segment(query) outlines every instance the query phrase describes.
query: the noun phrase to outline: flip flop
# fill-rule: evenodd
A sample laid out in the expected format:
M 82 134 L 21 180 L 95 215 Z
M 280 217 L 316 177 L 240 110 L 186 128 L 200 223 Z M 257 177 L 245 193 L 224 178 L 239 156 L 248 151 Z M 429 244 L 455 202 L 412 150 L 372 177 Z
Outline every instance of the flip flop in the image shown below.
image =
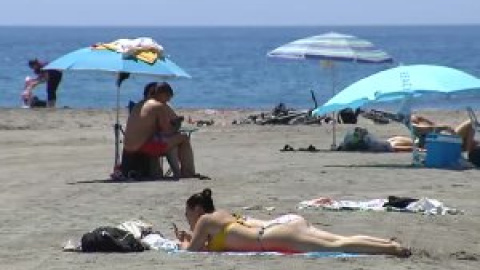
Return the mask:
M 297 150 L 302 151 L 313 152 L 317 152 L 321 150 L 316 149 L 316 147 L 312 145 L 310 145 L 306 148 L 300 148 Z
M 295 149 L 289 145 L 287 144 L 282 148 L 284 149 L 280 149 L 281 152 L 290 151 L 295 151 Z
M 203 175 L 199 173 L 197 173 L 192 177 L 194 178 L 198 178 L 200 180 L 211 180 L 211 178 L 209 176 Z

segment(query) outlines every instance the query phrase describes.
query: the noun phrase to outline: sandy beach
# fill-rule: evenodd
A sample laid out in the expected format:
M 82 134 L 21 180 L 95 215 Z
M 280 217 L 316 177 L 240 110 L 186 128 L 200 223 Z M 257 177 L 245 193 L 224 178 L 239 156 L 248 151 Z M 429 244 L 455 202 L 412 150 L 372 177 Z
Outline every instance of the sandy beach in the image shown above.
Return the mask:
M 90 110 L 60 109 L 52 110 L 0 109 L 0 171 L 2 186 L 0 193 L 0 263 L 2 269 L 279 269 L 478 269 L 480 257 L 480 211 L 479 205 L 480 183 L 480 171 L 476 169 L 459 171 L 410 167 L 411 153 L 357 153 L 328 151 L 331 143 L 331 126 L 281 126 L 231 125 L 232 120 L 245 118 L 252 111 L 180 110 L 181 114 L 194 120 L 215 120 L 215 125 L 202 127 L 192 135 L 197 171 L 202 174 L 210 176 L 212 180 L 184 179 L 177 181 L 154 181 L 131 183 L 113 183 L 108 181 L 113 165 L 114 145 L 113 126 L 115 115 L 113 110 Z M 154 224 L 155 228 L 172 238 L 171 221 L 187 229 L 184 217 L 184 202 L 194 192 L 198 192 L 206 187 L 211 187 L 217 208 L 223 208 L 261 218 L 267 218 L 286 213 L 299 213 L 321 228 L 341 234 L 367 234 L 382 237 L 396 237 L 404 244 L 412 248 L 413 256 L 406 259 L 378 256 L 342 259 L 328 258 L 309 258 L 289 256 L 230 256 L 195 254 L 171 254 L 153 251 L 131 254 L 87 254 L 62 252 L 62 244 L 69 239 L 77 239 L 84 233 L 102 225 L 116 225 L 126 220 L 140 217 Z M 301 201 L 324 196 L 340 199 L 361 200 L 387 197 L 389 195 L 436 198 L 449 206 L 465 211 L 463 215 L 428 216 L 419 214 L 387 212 L 335 212 L 316 209 L 299 210 L 295 207 Z M 407 129 L 398 124 L 376 125 L 362 117 L 359 124 L 382 139 L 394 135 L 408 135 Z M 435 120 L 456 125 L 467 116 L 464 111 L 444 113 L 432 112 L 428 114 Z M 325 151 L 314 152 L 279 152 L 286 143 L 296 148 L 312 145 Z M 340 138 L 351 125 L 341 125 L 338 132 Z M 126 112 L 121 112 L 122 123 L 126 121 Z

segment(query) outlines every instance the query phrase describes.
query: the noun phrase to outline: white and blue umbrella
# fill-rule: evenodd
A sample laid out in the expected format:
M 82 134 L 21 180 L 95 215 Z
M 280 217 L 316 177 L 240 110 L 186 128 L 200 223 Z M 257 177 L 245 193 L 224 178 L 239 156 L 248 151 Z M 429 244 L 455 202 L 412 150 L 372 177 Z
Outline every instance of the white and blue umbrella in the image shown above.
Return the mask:
M 106 49 L 100 49 L 93 47 L 85 47 L 69 53 L 49 63 L 44 69 L 46 70 L 51 69 L 67 71 L 69 70 L 100 71 L 115 73 L 118 75 L 116 84 L 117 88 L 116 103 L 116 122 L 114 127 L 115 137 L 115 166 L 119 165 L 119 134 L 121 130 L 121 126 L 119 123 L 120 97 L 120 87 L 123 80 L 127 79 L 130 74 L 137 74 L 154 76 L 163 79 L 186 78 L 191 78 L 191 76 L 167 57 L 161 56 L 151 63 L 139 59 L 133 56 L 118 52 L 114 50 Z
M 268 57 L 275 57 L 289 59 L 302 59 L 325 60 L 364 63 L 393 63 L 392 57 L 385 52 L 376 48 L 372 43 L 366 40 L 358 38 L 354 36 L 331 32 L 326 34 L 299 39 L 284 45 L 273 50 L 268 53 Z
M 468 73 L 450 67 L 431 65 L 405 65 L 382 71 L 367 77 L 356 82 L 347 87 L 329 100 L 324 104 L 313 111 L 313 115 L 322 115 L 348 108 L 355 109 L 361 107 L 390 106 L 401 104 L 408 107 L 403 107 L 402 110 L 408 110 L 425 107 L 457 109 L 478 104 L 480 97 L 480 79 Z
M 347 35 L 338 33 L 331 32 L 321 35 L 313 36 L 293 41 L 277 48 L 269 52 L 266 56 L 285 59 L 308 60 L 326 60 L 326 66 L 331 69 L 332 92 L 332 96 L 336 94 L 335 71 L 335 67 L 334 62 L 338 61 L 342 62 L 365 63 L 376 64 L 393 62 L 393 58 L 385 52 L 376 48 L 371 42 L 351 35 Z M 334 120 L 333 131 L 333 139 L 332 148 L 336 147 L 335 121 Z

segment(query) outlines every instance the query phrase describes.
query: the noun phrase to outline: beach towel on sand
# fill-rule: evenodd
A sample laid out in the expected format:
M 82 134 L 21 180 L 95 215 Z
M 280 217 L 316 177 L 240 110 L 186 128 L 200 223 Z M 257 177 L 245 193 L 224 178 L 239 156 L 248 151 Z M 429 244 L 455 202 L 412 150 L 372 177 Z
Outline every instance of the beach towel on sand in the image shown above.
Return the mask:
M 426 198 L 406 200 L 405 199 L 400 201 L 403 205 L 398 205 L 392 204 L 392 200 L 395 199 L 402 198 L 394 196 L 390 196 L 386 199 L 382 198 L 363 201 L 337 200 L 327 197 L 321 197 L 314 199 L 300 202 L 297 206 L 298 209 L 320 209 L 338 211 L 343 211 L 347 210 L 352 211 L 392 211 L 401 212 L 420 213 L 430 215 L 463 214 L 463 211 L 445 206 L 443 203 L 435 199 Z
M 305 253 L 289 254 L 277 252 L 191 252 L 179 249 L 177 242 L 172 240 L 167 239 L 162 236 L 158 234 L 150 234 L 143 238 L 142 239 L 142 243 L 149 249 L 159 251 L 164 251 L 170 253 L 187 253 L 209 255 L 221 255 L 244 256 L 283 256 L 287 255 L 298 256 L 304 256 L 310 258 L 334 258 L 357 257 L 364 255 L 338 252 L 309 252 Z
M 151 224 L 138 220 L 130 220 L 123 223 L 116 227 L 100 227 L 93 231 L 97 233 L 100 241 L 93 242 L 94 246 L 90 243 L 86 244 L 90 246 L 81 247 L 86 243 L 82 236 L 82 241 L 77 241 L 69 240 L 63 247 L 63 251 L 84 252 L 137 252 L 147 250 L 161 251 L 173 254 L 180 253 L 187 253 L 209 255 L 224 255 L 247 256 L 280 256 L 284 255 L 303 256 L 310 258 L 340 258 L 364 256 L 365 255 L 337 252 L 313 252 L 293 254 L 289 254 L 277 252 L 191 252 L 179 249 L 177 241 L 168 239 L 158 232 L 153 232 Z M 102 231 L 111 231 L 112 237 L 104 237 Z M 127 243 L 120 237 L 116 237 L 121 235 L 126 236 Z M 83 236 L 88 235 L 93 236 L 91 231 Z

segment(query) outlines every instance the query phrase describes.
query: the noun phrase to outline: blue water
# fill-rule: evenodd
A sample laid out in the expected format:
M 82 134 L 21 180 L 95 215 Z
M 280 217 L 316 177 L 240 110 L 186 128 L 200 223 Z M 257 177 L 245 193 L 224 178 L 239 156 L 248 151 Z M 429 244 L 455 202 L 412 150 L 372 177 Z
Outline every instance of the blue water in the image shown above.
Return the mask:
M 295 39 L 332 31 L 355 35 L 370 41 L 393 56 L 397 63 L 410 64 L 432 64 L 449 66 L 463 70 L 476 76 L 480 76 L 480 26 L 425 26 L 421 27 L 279 27 L 251 28 L 231 27 L 209 28 L 181 27 L 119 28 L 69 27 L 0 27 L 0 107 L 19 107 L 21 93 L 25 76 L 32 75 L 27 65 L 28 60 L 35 57 L 47 60 L 52 60 L 73 50 L 99 42 L 108 42 L 120 38 L 151 37 L 164 46 L 166 53 L 192 76 L 192 80 L 182 79 L 171 81 L 176 94 L 172 104 L 178 108 L 271 108 L 279 102 L 285 102 L 289 107 L 302 108 L 313 108 L 310 90 L 314 91 L 320 104 L 332 96 L 330 72 L 315 61 L 302 61 L 271 59 L 266 57 L 266 52 Z M 65 73 L 58 92 L 58 106 L 68 106 L 74 108 L 115 108 L 115 96 L 114 75 L 101 72 L 88 72 L 70 71 Z M 341 89 L 361 78 L 389 67 L 388 65 L 354 64 L 343 63 L 336 66 L 337 89 Z M 138 100 L 141 96 L 144 84 L 154 79 L 150 77 L 135 76 L 124 83 L 121 92 L 121 103 L 126 105 L 129 100 Z M 45 99 L 45 86 L 41 85 L 34 92 L 40 97 Z

